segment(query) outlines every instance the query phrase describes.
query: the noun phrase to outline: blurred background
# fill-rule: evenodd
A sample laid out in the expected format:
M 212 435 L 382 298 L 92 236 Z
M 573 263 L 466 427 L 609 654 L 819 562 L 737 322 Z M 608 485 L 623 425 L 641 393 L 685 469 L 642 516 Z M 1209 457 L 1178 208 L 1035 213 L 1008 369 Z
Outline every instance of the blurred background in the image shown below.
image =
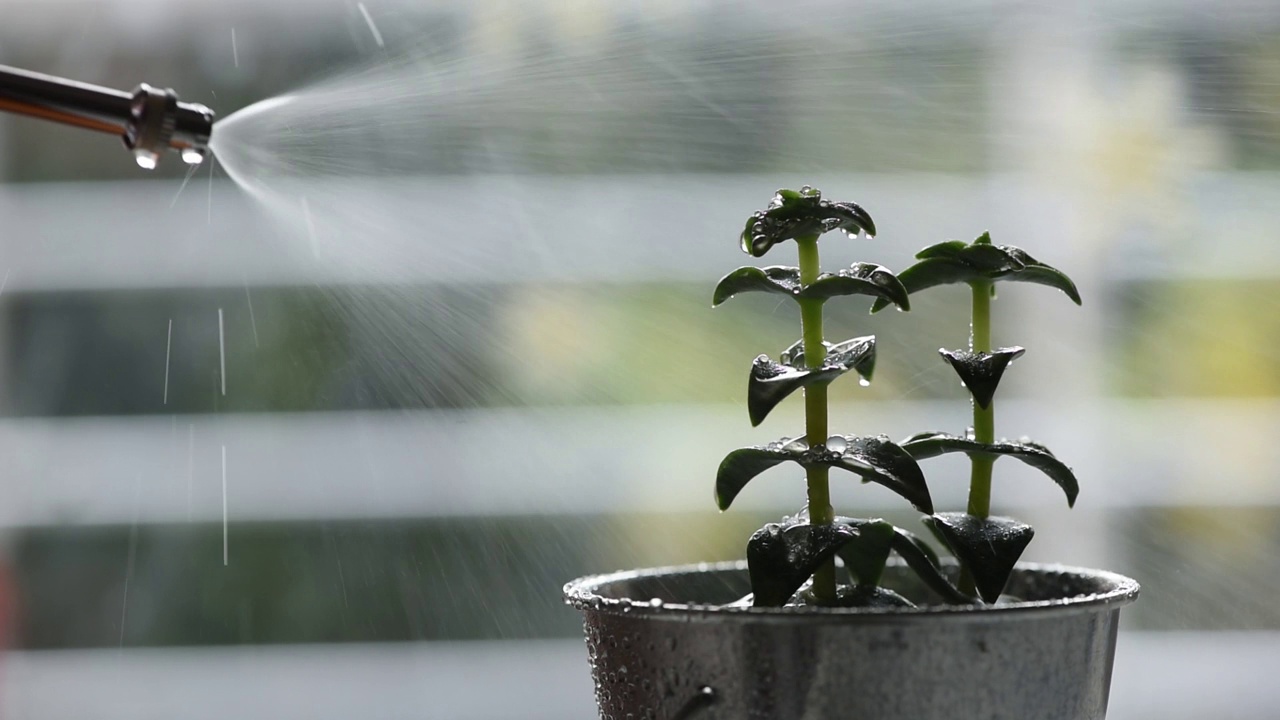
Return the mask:
M 267 99 L 214 129 L 220 159 L 188 172 L 174 157 L 143 173 L 114 139 L 0 115 L 0 629 L 10 649 L 0 660 L 2 717 L 589 718 L 595 713 L 578 617 L 560 602 L 560 585 L 577 575 L 633 566 L 741 558 L 750 532 L 802 503 L 801 484 L 780 471 L 754 483 L 726 515 L 710 499 L 715 467 L 728 450 L 800 432 L 800 404 L 786 403 L 759 429 L 747 423 L 744 382 L 753 356 L 778 353 L 799 336 L 798 313 L 770 296 L 747 296 L 711 311 L 714 281 L 745 261 L 735 233 L 778 187 L 815 184 L 830 198 L 863 203 L 881 230 L 875 240 L 824 239 L 826 268 L 867 260 L 901 270 L 921 246 L 990 232 L 1072 275 L 1085 298 L 1082 308 L 1043 286 L 1004 286 L 995 307 L 995 343 L 1029 348 L 1000 388 L 996 432 L 1042 440 L 1077 470 L 1083 490 L 1074 511 L 1045 479 L 1011 463 L 996 466 L 996 509 L 1037 526 L 1027 558 L 1116 569 L 1143 582 L 1141 601 L 1125 611 L 1110 718 L 1273 718 L 1280 667 L 1280 363 L 1280 4 L 1245 0 L 858 3 L 587 0 L 280 0 L 8 0 L 0 5 L 0 63 L 126 89 L 144 80 L 215 108 L 220 118 Z M 951 287 L 918 295 L 911 313 L 868 316 L 863 301 L 830 303 L 829 338 L 877 333 L 881 344 L 874 386 L 833 385 L 832 430 L 894 436 L 967 425 L 967 395 L 935 350 L 967 342 L 967 291 Z M 893 494 L 852 482 L 834 488 L 839 511 L 917 524 Z M 964 464 L 935 459 L 925 466 L 939 507 L 963 506 Z M 765 262 L 792 264 L 788 245 Z

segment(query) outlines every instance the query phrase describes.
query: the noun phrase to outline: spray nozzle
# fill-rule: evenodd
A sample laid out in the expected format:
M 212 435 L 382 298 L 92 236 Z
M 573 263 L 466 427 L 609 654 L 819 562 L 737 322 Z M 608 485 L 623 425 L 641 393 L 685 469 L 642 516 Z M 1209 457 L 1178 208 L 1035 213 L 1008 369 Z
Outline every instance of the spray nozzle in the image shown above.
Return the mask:
M 181 102 L 174 91 L 141 84 L 131 93 L 3 66 L 0 66 L 0 109 L 21 114 L 121 136 L 141 167 L 153 170 L 166 150 L 177 151 L 186 163 L 195 164 L 201 163 L 206 155 L 215 117 L 214 112 L 202 104 Z

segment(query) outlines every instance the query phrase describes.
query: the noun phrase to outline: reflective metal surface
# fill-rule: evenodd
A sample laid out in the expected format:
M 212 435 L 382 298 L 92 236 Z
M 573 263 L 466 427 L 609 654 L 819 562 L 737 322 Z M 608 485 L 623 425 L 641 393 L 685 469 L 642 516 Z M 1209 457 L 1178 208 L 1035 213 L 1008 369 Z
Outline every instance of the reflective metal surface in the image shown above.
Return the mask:
M 733 610 L 716 607 L 747 592 L 745 563 L 632 571 L 580 579 L 566 586 L 566 600 L 582 612 L 601 717 L 671 718 L 685 711 L 692 699 L 713 694 L 715 699 L 690 716 L 702 720 L 736 718 L 768 719 L 873 718 L 879 720 L 992 719 L 1090 720 L 1105 717 L 1120 608 L 1137 598 L 1137 582 L 1108 572 L 1023 563 L 1008 588 L 1025 602 L 981 608 L 938 606 L 886 612 L 845 610 Z M 887 584 L 923 600 L 922 591 L 899 566 L 889 571 Z

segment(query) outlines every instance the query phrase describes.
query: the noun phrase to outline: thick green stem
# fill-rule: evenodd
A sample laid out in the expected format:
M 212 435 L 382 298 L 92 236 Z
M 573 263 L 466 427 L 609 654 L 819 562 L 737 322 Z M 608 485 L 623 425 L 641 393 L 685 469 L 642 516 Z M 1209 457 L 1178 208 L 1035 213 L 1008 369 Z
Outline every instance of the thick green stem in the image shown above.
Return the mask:
M 992 284 L 988 282 L 975 282 L 971 284 L 972 296 L 972 332 L 970 346 L 972 352 L 991 352 L 990 308 Z M 971 471 L 970 490 L 967 511 L 970 515 L 985 518 L 990 514 L 993 457 L 984 455 L 970 455 Z M 974 440 L 983 443 L 994 443 L 994 399 L 983 409 L 977 402 L 973 401 L 973 424 Z M 975 584 L 967 568 L 961 573 L 959 590 L 975 596 Z
M 992 348 L 990 318 L 991 291 L 992 285 L 988 282 L 974 282 L 972 286 L 972 329 L 971 348 L 973 352 L 990 352 Z M 968 510 L 969 514 L 985 518 L 990 514 L 993 457 L 977 455 L 971 457 L 971 477 Z M 973 405 L 973 417 L 974 439 L 981 443 L 994 443 L 994 399 L 984 409 L 975 401 Z
M 799 301 L 801 312 L 803 345 L 806 364 L 809 368 L 821 367 L 826 356 L 826 349 L 823 343 L 823 301 L 818 299 L 803 299 Z M 804 391 L 807 442 L 812 447 L 825 444 L 828 437 L 827 386 L 823 385 L 807 386 Z M 835 520 L 830 501 L 828 471 L 827 467 L 811 467 L 806 470 L 810 520 L 812 525 L 829 525 Z M 820 270 L 817 235 L 797 238 L 801 284 L 807 285 L 817 280 Z M 821 566 L 814 576 L 813 593 L 820 603 L 833 604 L 836 598 L 835 566 L 832 560 Z

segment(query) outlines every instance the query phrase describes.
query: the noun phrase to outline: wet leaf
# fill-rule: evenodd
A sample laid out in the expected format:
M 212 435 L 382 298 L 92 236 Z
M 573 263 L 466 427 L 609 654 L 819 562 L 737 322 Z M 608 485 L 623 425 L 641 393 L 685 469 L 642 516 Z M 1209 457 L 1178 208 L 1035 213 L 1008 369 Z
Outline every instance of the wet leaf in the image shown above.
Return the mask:
M 899 494 L 921 512 L 932 513 L 932 502 L 923 473 L 912 456 L 886 436 L 834 436 L 828 440 L 827 447 L 833 450 L 839 448 L 839 443 L 832 442 L 836 437 L 844 440 L 845 450 L 829 460 L 825 456 L 822 462 L 860 475 L 864 482 L 875 482 Z
M 915 257 L 918 259 L 941 258 L 959 258 L 970 245 L 963 241 L 955 240 L 946 241 L 927 247 L 916 253 Z
M 855 584 L 863 586 L 875 586 L 879 584 L 886 563 L 890 554 L 895 533 L 895 527 L 890 523 L 882 519 L 868 519 L 836 518 L 835 522 L 853 527 L 858 530 L 858 535 L 842 546 L 838 553 L 846 568 L 850 573 Z
M 909 298 L 906 288 L 893 273 L 883 266 L 871 263 L 859 262 L 853 264 L 850 268 L 831 273 L 823 273 L 812 283 L 800 291 L 797 297 L 802 299 L 815 298 L 826 300 L 836 296 L 865 295 L 876 297 L 880 301 L 890 302 L 905 311 L 910 309 Z
M 1004 371 L 1013 360 L 1024 354 L 1024 348 L 1015 346 L 1006 348 L 1000 348 L 992 352 L 973 353 L 969 351 L 940 349 L 939 351 L 957 373 L 980 407 L 987 408 L 990 404 Z
M 854 370 L 866 380 L 870 380 L 875 364 L 875 336 L 865 336 L 834 345 L 827 343 L 828 352 L 820 368 L 808 369 L 799 342 L 782 354 L 782 362 L 775 362 L 765 355 L 758 356 L 754 361 L 749 379 L 748 398 L 749 417 L 753 426 L 758 426 L 781 401 L 801 387 L 827 384 L 850 370 Z
M 1032 526 L 1010 518 L 996 516 L 981 518 L 964 513 L 939 513 L 923 520 L 951 549 L 963 566 L 969 570 L 980 596 L 988 603 L 994 603 L 1000 596 L 1016 563 L 1034 535 Z
M 910 294 L 940 285 L 983 282 L 994 283 L 1004 281 L 1033 283 L 1053 287 L 1062 291 L 1078 305 L 1082 302 L 1075 285 L 1065 273 L 1036 259 L 1019 247 L 991 244 L 990 235 L 985 233 L 968 246 L 958 241 L 950 241 L 927 247 L 916 255 L 918 262 L 899 273 L 898 278 Z M 873 304 L 872 312 L 877 312 L 889 304 L 885 299 L 879 299 Z
M 747 483 L 766 470 L 786 461 L 795 462 L 803 467 L 820 466 L 842 469 L 857 474 L 866 482 L 874 482 L 888 488 L 906 499 L 921 512 L 932 513 L 932 503 L 923 474 L 915 460 L 903 449 L 884 436 L 866 437 L 836 435 L 830 437 L 825 445 L 809 448 L 804 438 L 786 438 L 768 445 L 744 448 L 730 452 L 721 463 L 717 473 L 715 494 L 717 506 L 725 511 Z
M 859 530 L 860 536 L 841 548 L 839 555 L 846 566 L 862 585 L 866 583 L 860 579 L 874 574 L 874 563 L 879 562 L 879 571 L 883 570 L 884 560 L 879 556 L 880 549 L 879 545 L 866 546 L 868 536 L 874 537 L 873 544 L 886 541 L 885 558 L 890 550 L 898 554 L 925 584 L 947 602 L 954 604 L 972 604 L 975 600 L 960 592 L 942 573 L 939 560 L 933 549 L 916 535 L 880 519 L 869 519 L 837 517 L 834 522 L 845 524 Z M 866 547 L 858 558 L 859 545 Z M 887 526 L 890 532 L 886 533 L 882 526 Z M 875 582 L 879 583 L 879 576 L 875 575 Z
M 799 292 L 801 288 L 799 268 L 780 266 L 770 266 L 764 267 L 744 266 L 733 271 L 720 280 L 713 293 L 713 306 L 717 306 L 738 294 L 744 292 L 762 292 L 792 296 Z
M 913 534 L 897 527 L 893 545 L 893 549 L 927 586 L 950 604 L 973 604 L 976 600 L 964 594 L 943 575 L 937 555 L 929 545 Z
M 968 454 L 983 454 L 996 457 L 1011 456 L 1041 471 L 1057 484 L 1065 493 L 1069 506 L 1073 506 L 1079 491 L 1078 482 L 1071 469 L 1059 460 L 1043 445 L 1027 440 L 1016 442 L 1003 441 L 987 444 L 978 442 L 972 438 L 956 436 L 942 432 L 925 432 L 911 436 L 902 442 L 901 447 L 917 461 L 948 453 L 961 452 Z
M 807 451 L 807 445 L 797 452 L 782 449 L 785 444 L 788 448 L 794 443 L 803 444 L 803 440 L 793 441 L 784 437 L 781 441 L 765 446 L 758 446 L 738 449 L 731 452 L 724 458 L 717 471 L 715 497 L 718 508 L 723 511 L 728 509 L 736 497 L 745 485 L 761 473 L 783 462 L 796 461 Z
M 794 299 L 820 299 L 824 301 L 836 296 L 866 295 L 892 303 L 904 310 L 910 309 L 907 290 L 892 272 L 880 265 L 859 262 L 844 270 L 821 273 L 815 281 L 807 286 L 801 286 L 799 268 L 785 266 L 741 267 L 731 272 L 720 280 L 713 293 L 713 306 L 717 306 L 741 292 L 761 292 L 788 296 Z
M 771 522 L 753 534 L 748 543 L 747 557 L 754 607 L 779 607 L 784 605 L 821 565 L 831 559 L 842 545 L 858 535 L 856 529 L 843 525 L 820 525 L 798 524 L 786 525 Z
M 839 229 L 853 236 L 863 232 L 872 237 L 875 233 L 874 223 L 867 212 L 855 203 L 825 201 L 817 189 L 806 186 L 798 190 L 779 189 L 766 209 L 755 213 L 748 219 L 740 238 L 742 250 L 755 257 L 763 257 L 774 245 L 789 239 L 822 234 Z

